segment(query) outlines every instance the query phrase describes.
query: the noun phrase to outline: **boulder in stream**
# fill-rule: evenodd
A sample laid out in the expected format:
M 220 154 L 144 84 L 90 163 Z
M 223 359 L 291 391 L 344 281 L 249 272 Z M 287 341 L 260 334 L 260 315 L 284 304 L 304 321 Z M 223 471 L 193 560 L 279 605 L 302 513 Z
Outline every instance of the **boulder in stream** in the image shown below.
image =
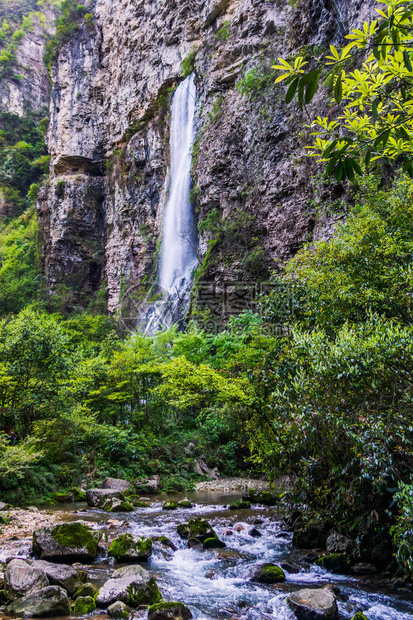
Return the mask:
M 10 601 L 45 588 L 49 585 L 49 581 L 44 571 L 40 567 L 33 566 L 24 560 L 20 559 L 13 559 L 7 566 L 4 578 L 4 589 L 5 597 Z
M 42 560 L 37 560 L 32 566 L 43 571 L 49 579 L 51 585 L 58 585 L 67 591 L 70 596 L 81 586 L 82 580 L 81 576 L 76 569 L 69 565 L 53 563 Z
M 209 523 L 205 520 L 198 518 L 196 519 L 192 519 L 185 523 L 181 524 L 177 526 L 177 531 L 180 537 L 187 540 L 191 539 L 195 539 L 201 543 L 203 543 L 209 538 L 218 538 L 215 532 Z
M 332 531 L 329 535 L 326 542 L 326 548 L 331 554 L 348 553 L 352 550 L 354 544 L 352 540 L 344 535 L 336 531 Z
M 22 598 L 16 600 L 7 606 L 6 613 L 11 616 L 18 617 L 34 617 L 65 616 L 70 614 L 71 610 L 69 600 L 66 591 L 58 586 L 48 586 L 38 591 L 27 595 Z
M 107 611 L 110 616 L 115 619 L 127 619 L 132 611 L 131 608 L 124 603 L 120 601 L 116 601 L 116 602 L 109 606 Z
M 107 500 L 115 498 L 120 500 L 125 501 L 125 497 L 121 491 L 114 489 L 99 489 L 90 489 L 86 491 L 86 501 L 90 507 L 99 507 L 103 505 Z
M 335 573 L 344 574 L 348 573 L 351 562 L 351 558 L 347 554 L 341 553 L 342 554 L 334 553 L 326 555 L 319 558 L 314 563 L 330 572 Z
M 95 588 L 93 584 L 89 582 L 88 582 L 86 583 L 85 583 L 73 594 L 72 598 L 75 599 L 79 597 L 90 597 L 88 596 L 94 597 L 96 593 Z
M 264 584 L 271 584 L 280 583 L 285 581 L 285 574 L 282 568 L 274 564 L 270 563 L 266 563 L 257 567 L 251 579 L 252 583 L 253 582 Z
M 174 501 L 165 501 L 162 506 L 162 510 L 176 510 L 178 507 L 178 502 Z
M 152 554 L 152 540 L 149 538 L 134 538 L 131 534 L 127 533 L 121 535 L 112 541 L 107 554 L 120 562 L 146 562 Z
M 110 478 L 106 478 L 101 485 L 101 489 L 118 490 L 116 491 L 124 492 L 128 491 L 132 485 L 126 480 L 122 479 Z
M 113 573 L 112 578 L 105 582 L 98 594 L 96 598 L 96 604 L 100 607 L 107 608 L 118 600 L 131 607 L 137 607 L 140 605 L 152 605 L 163 600 L 155 580 L 146 570 L 139 566 L 128 566 L 118 570 Z
M 74 607 L 74 612 L 76 615 L 83 616 L 87 615 L 93 612 L 96 608 L 96 604 L 94 598 L 91 596 L 83 596 L 79 597 L 75 600 Z
M 203 544 L 203 548 L 206 549 L 214 549 L 225 548 L 226 544 L 217 537 L 212 537 L 207 539 L 206 539 Z
M 34 531 L 33 536 L 33 553 L 41 559 L 60 561 L 92 561 L 97 558 L 98 550 L 98 545 L 102 535 L 99 531 L 93 530 L 82 523 L 78 522 L 74 522 L 53 526 L 40 528 Z
M 180 602 L 163 602 L 150 606 L 148 614 L 148 620 L 189 620 L 193 617 L 190 609 Z
M 240 501 L 235 501 L 231 503 L 230 502 L 229 509 L 231 510 L 246 509 L 250 509 L 251 507 L 251 502 L 248 500 L 238 500 Z
M 298 620 L 336 620 L 338 617 L 338 611 L 336 597 L 333 591 L 329 589 L 303 589 L 291 594 L 288 598 L 288 604 Z
M 130 512 L 134 511 L 134 506 L 127 501 L 116 498 L 108 498 L 104 503 L 102 507 L 104 511 L 111 512 Z

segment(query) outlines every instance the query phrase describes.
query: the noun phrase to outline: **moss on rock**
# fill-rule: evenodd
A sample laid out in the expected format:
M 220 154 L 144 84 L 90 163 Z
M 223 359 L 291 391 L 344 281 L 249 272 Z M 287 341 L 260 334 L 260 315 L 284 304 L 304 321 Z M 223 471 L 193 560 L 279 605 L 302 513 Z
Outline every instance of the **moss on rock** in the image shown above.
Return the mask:
M 206 539 L 203 544 L 204 549 L 208 549 L 225 548 L 226 544 L 217 537 L 213 537 Z
M 251 579 L 251 581 L 264 584 L 271 584 L 280 583 L 285 581 L 285 574 L 282 568 L 274 564 L 269 563 L 259 566 Z
M 83 489 L 79 488 L 76 488 L 72 489 L 73 496 L 73 500 L 76 502 L 81 502 L 86 501 L 86 493 Z
M 165 501 L 162 506 L 162 510 L 176 510 L 178 507 L 178 503 L 174 501 Z
M 368 620 L 366 616 L 361 612 L 357 612 L 353 617 L 352 620 Z
M 251 502 L 248 500 L 241 500 L 230 503 L 229 508 L 229 509 L 233 510 L 242 509 L 247 509 L 251 508 Z
M 136 495 L 131 495 L 127 497 L 128 502 L 129 502 L 135 507 L 150 507 L 150 502 L 142 500 L 141 500 L 140 496 Z
M 205 520 L 198 518 L 196 519 L 192 519 L 185 523 L 181 524 L 177 526 L 177 530 L 180 537 L 187 540 L 191 539 L 195 539 L 202 543 L 209 538 L 218 538 L 215 532 L 209 523 Z
M 64 547 L 76 549 L 84 548 L 90 556 L 95 557 L 97 556 L 98 541 L 92 530 L 81 523 L 65 523 L 54 528 L 52 532 L 52 536 L 59 545 Z
M 152 540 L 149 538 L 144 538 L 134 539 L 131 534 L 123 534 L 112 541 L 108 551 L 108 555 L 111 556 L 120 561 L 124 560 L 139 561 L 146 561 L 152 553 Z
M 163 602 L 150 606 L 148 613 L 148 620 L 167 620 L 171 619 L 178 620 L 188 620 L 192 618 L 192 614 L 190 610 L 183 603 L 179 602 Z
M 349 556 L 345 554 L 330 554 L 321 557 L 314 562 L 314 563 L 330 572 L 337 573 L 344 573 L 348 572 L 351 562 L 351 560 Z
M 74 614 L 82 616 L 92 613 L 96 608 L 96 604 L 94 598 L 91 596 L 81 596 L 76 599 L 74 606 Z
M 76 599 L 80 597 L 94 597 L 96 592 L 95 593 L 95 588 L 93 584 L 91 583 L 84 583 L 74 594 L 72 599 Z

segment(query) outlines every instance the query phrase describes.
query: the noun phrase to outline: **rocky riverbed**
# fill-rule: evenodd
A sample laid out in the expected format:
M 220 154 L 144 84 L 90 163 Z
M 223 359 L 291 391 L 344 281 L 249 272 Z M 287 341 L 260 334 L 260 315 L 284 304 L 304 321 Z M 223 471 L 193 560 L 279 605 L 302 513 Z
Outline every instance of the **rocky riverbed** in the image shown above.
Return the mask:
M 210 620 L 218 618 L 233 620 L 301 620 L 325 618 L 368 620 L 406 620 L 413 618 L 413 594 L 406 584 L 395 585 L 393 580 L 374 574 L 362 576 L 331 573 L 313 560 L 320 555 L 292 547 L 292 534 L 288 532 L 266 489 L 258 488 L 250 505 L 242 496 L 244 490 L 212 490 L 207 486 L 185 497 L 178 495 L 163 497 L 155 495 L 143 498 L 131 495 L 122 500 L 118 497 L 119 489 L 101 489 L 88 494 L 89 505 L 100 495 L 100 505 L 90 507 L 84 502 L 58 505 L 46 510 L 10 510 L 10 524 L 3 526 L 0 548 L 0 559 L 3 563 L 2 615 L 14 617 L 59 617 L 70 614 L 78 618 L 90 615 L 94 618 L 148 618 L 152 620 L 187 619 Z M 112 509 L 114 500 L 125 501 L 131 508 L 113 512 L 104 511 L 102 506 Z

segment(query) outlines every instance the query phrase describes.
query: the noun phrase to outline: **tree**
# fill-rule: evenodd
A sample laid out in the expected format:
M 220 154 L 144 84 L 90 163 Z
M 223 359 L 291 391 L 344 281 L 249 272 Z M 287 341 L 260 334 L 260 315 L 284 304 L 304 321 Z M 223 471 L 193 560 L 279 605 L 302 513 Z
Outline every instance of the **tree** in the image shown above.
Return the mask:
M 350 41 L 341 51 L 330 45 L 330 54 L 315 63 L 315 67 L 308 71 L 303 68 L 308 64 L 301 55 L 292 64 L 281 58 L 274 68 L 284 72 L 277 78 L 276 83 L 286 80 L 289 85 L 285 100 L 290 103 L 297 93 L 299 106 L 310 103 L 319 87 L 320 79 L 328 76 L 334 95 L 330 103 L 334 106 L 340 105 L 339 111 L 334 111 L 327 117 L 318 116 L 311 124 L 314 145 L 307 147 L 310 155 L 325 163 L 327 173 L 334 173 L 337 181 L 343 181 L 347 178 L 352 181 L 372 166 L 385 162 L 402 164 L 404 170 L 413 177 L 413 68 L 411 59 L 413 51 L 413 0 L 382 0 L 377 9 L 378 19 L 364 23 L 362 30 L 354 29 L 346 38 Z

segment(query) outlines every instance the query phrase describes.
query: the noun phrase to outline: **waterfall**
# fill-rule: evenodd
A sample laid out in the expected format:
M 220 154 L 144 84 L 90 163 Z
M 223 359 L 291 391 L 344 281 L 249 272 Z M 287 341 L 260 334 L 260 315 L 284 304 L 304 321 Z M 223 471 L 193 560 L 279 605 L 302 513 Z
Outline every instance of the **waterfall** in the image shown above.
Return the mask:
M 168 200 L 165 209 L 161 254 L 159 284 L 171 296 L 178 295 L 186 289 L 190 281 L 192 272 L 196 264 L 196 239 L 194 215 L 190 199 L 191 171 L 191 151 L 194 139 L 196 90 L 193 74 L 179 86 L 174 95 L 172 105 L 171 134 L 170 142 L 171 154 L 171 176 Z
M 171 112 L 170 147 L 171 158 L 169 191 L 164 213 L 164 217 L 160 257 L 159 278 L 158 282 L 163 298 L 147 307 L 142 323 L 144 333 L 153 334 L 182 319 L 188 307 L 193 272 L 197 264 L 197 237 L 195 217 L 190 199 L 191 175 L 191 152 L 194 139 L 195 129 L 196 94 L 195 78 L 192 74 L 179 86 L 173 96 Z

